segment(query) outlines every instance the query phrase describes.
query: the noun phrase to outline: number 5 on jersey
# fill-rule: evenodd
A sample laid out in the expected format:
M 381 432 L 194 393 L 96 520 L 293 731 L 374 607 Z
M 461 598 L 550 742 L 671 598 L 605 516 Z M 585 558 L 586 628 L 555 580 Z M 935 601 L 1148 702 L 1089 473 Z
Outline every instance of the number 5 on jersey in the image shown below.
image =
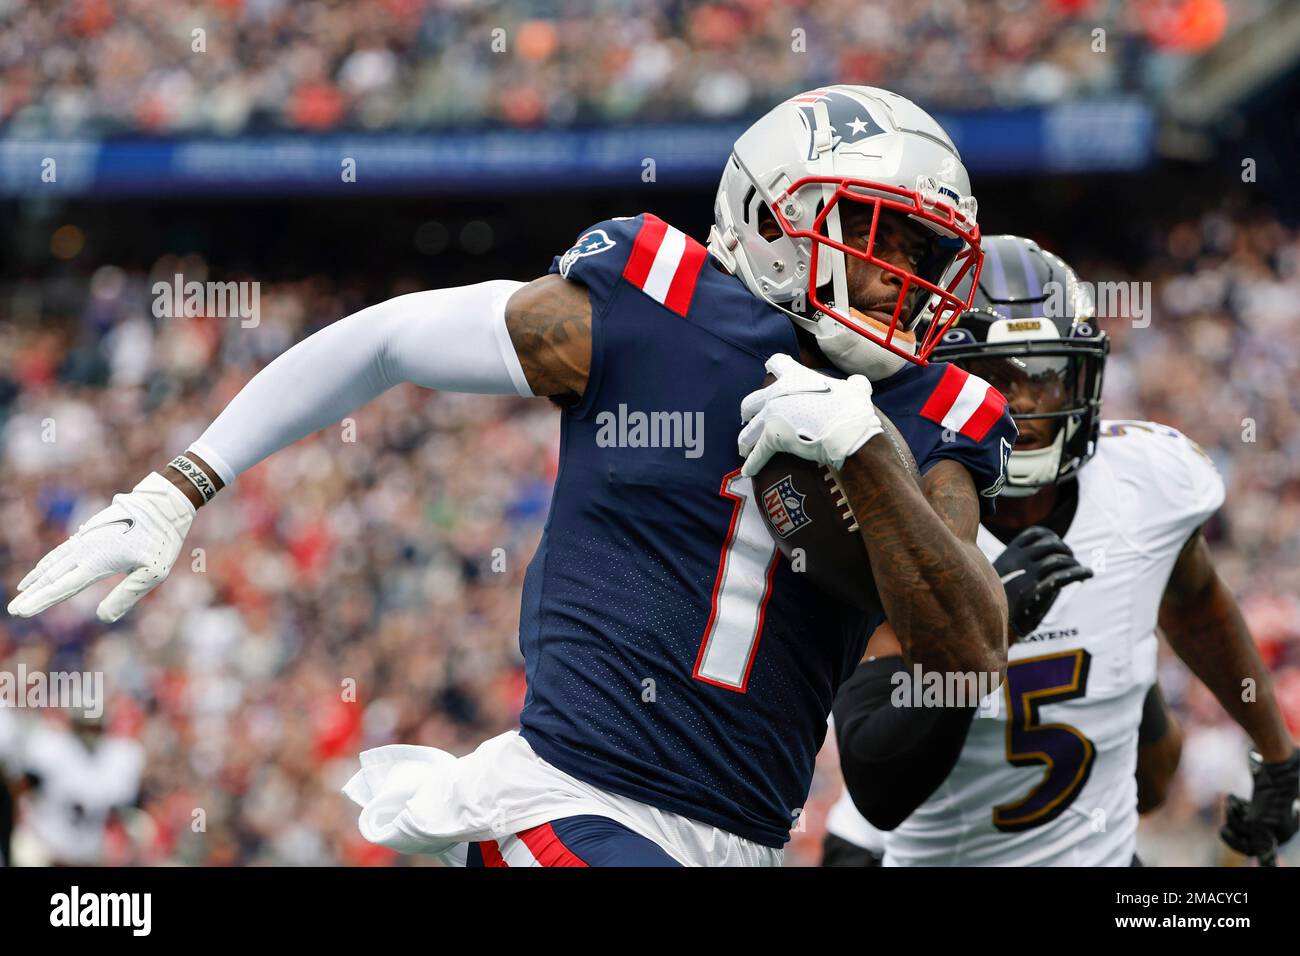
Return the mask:
M 1080 699 L 1086 694 L 1091 656 L 1086 650 L 1080 649 L 1010 662 L 1005 688 L 1010 707 L 1007 724 L 1006 751 L 1008 761 L 1014 766 L 1045 766 L 1045 775 L 1031 792 L 1017 801 L 993 807 L 993 824 L 1002 832 L 1016 832 L 1044 825 L 1060 816 L 1073 802 L 1088 780 L 1096 755 L 1095 743 L 1075 727 L 1059 723 L 1043 723 L 1039 709 L 1046 705 Z

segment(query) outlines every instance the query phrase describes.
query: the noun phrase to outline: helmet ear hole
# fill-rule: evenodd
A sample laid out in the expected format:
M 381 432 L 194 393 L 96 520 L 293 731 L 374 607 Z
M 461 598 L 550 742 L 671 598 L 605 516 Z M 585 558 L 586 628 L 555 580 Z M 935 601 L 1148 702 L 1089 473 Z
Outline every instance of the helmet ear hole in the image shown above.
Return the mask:
M 760 203 L 757 210 L 757 233 L 769 243 L 781 238 L 784 234 L 782 229 L 775 216 L 766 203 Z

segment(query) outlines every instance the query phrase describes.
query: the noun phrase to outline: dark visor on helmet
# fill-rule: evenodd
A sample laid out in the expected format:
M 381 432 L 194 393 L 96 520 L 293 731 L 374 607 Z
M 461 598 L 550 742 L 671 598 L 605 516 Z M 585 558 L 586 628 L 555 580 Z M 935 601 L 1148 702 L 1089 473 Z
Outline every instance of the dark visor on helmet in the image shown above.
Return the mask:
M 1035 421 L 1059 421 L 1061 429 L 1073 424 L 1067 431 L 1054 481 L 1059 482 L 1074 475 L 1094 453 L 1099 429 L 1101 396 L 1105 358 L 1109 348 L 1109 341 L 1102 336 L 1087 340 L 1022 341 L 993 344 L 974 343 L 936 350 L 935 359 L 952 362 L 985 380 L 1008 399 L 1013 419 L 1019 424 Z

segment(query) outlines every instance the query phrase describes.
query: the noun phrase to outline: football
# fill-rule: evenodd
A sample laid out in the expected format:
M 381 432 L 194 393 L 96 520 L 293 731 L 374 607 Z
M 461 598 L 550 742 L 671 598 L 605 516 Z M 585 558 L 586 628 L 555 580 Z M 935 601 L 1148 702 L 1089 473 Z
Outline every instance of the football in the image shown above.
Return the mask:
M 773 456 L 754 478 L 754 486 L 766 524 L 783 555 L 797 573 L 807 574 L 816 586 L 832 596 L 864 610 L 878 612 L 882 610 L 867 551 L 854 516 L 837 475 L 830 468 L 785 452 Z M 887 439 L 919 485 L 920 477 L 916 463 L 902 435 L 884 413 L 877 410 L 885 433 L 873 441 Z

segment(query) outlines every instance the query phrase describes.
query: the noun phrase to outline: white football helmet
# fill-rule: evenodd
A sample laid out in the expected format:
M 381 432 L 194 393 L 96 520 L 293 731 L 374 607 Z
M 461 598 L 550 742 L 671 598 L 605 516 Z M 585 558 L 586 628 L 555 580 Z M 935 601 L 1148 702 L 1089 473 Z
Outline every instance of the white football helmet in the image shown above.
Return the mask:
M 911 101 L 883 89 L 837 84 L 801 94 L 784 102 L 753 124 L 735 143 L 720 183 L 708 246 L 711 253 L 753 292 L 814 334 L 829 358 L 845 371 L 878 379 L 911 360 L 923 365 L 948 324 L 970 305 L 952 292 L 965 277 L 978 277 L 981 261 L 976 200 L 971 196 L 968 177 L 954 144 L 935 120 Z M 891 210 L 931 229 L 938 237 L 934 251 L 909 272 L 874 255 L 875 231 L 882 210 Z M 900 291 L 888 326 L 851 307 L 845 255 L 854 256 L 902 278 Z M 841 228 L 840 203 L 855 202 L 872 208 L 872 236 L 865 251 L 846 246 Z M 779 225 L 783 235 L 770 240 L 759 234 L 765 206 Z M 923 312 L 934 317 L 919 342 L 913 331 Z M 918 287 L 929 293 L 904 308 Z

